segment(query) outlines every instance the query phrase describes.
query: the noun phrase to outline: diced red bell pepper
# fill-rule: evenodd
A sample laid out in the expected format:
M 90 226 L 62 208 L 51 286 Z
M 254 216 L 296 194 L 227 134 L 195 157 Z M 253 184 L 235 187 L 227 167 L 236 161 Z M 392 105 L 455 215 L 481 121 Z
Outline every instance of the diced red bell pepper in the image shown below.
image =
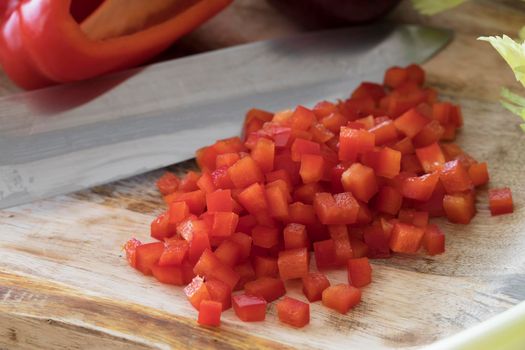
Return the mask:
M 291 147 L 291 159 L 296 162 L 300 162 L 302 155 L 308 154 L 315 155 L 320 155 L 320 146 L 318 143 L 299 138 L 296 138 Z
M 357 288 L 353 286 L 342 284 L 339 284 L 328 287 L 322 293 L 322 301 L 323 305 L 327 307 L 337 311 L 342 314 L 346 314 L 350 309 L 358 304 L 361 300 L 361 291 Z
M 268 207 L 267 201 L 266 200 L 265 191 L 262 185 L 258 183 L 254 183 L 245 189 L 239 194 L 237 198 L 240 204 L 251 214 L 255 216 L 260 213 L 266 211 Z
M 197 185 L 198 189 L 199 189 L 207 194 L 208 193 L 214 192 L 216 189 L 216 187 L 213 181 L 211 174 L 207 172 L 203 172 L 203 173 L 197 182 Z
M 233 203 L 231 195 L 231 189 L 218 189 L 210 193 L 206 193 L 206 200 L 207 212 L 231 212 L 233 209 Z
M 262 128 L 263 124 L 272 120 L 273 116 L 273 113 L 259 109 L 253 108 L 246 113 L 243 130 L 244 132 L 244 136 L 248 135 L 252 132 L 257 131 Z
M 340 193 L 345 191 L 342 185 L 341 177 L 346 168 L 343 164 L 338 164 L 338 165 L 331 169 L 331 192 L 334 193 Z
M 213 212 L 213 221 L 212 226 L 210 232 L 210 237 L 222 237 L 220 238 L 228 237 L 233 234 L 237 226 L 239 217 L 236 213 L 232 212 Z
M 178 266 L 159 266 L 158 263 L 153 265 L 151 269 L 153 275 L 159 282 L 172 285 L 183 286 L 187 284 L 191 281 L 194 276 L 192 271 L 192 267 L 186 260 L 182 265 Z
M 322 179 L 324 173 L 324 169 L 325 163 L 323 156 L 320 155 L 304 154 L 301 157 L 301 162 L 300 169 L 299 173 L 304 184 L 316 183 Z
M 404 137 L 393 145 L 392 144 L 392 149 L 399 151 L 402 155 L 406 155 L 411 154 L 415 152 L 414 146 L 410 137 Z
M 407 155 L 402 155 L 401 162 L 401 171 L 403 172 L 407 172 L 417 174 L 423 174 L 424 170 L 416 154 L 405 154 Z
M 314 183 L 306 184 L 296 187 L 293 194 L 293 200 L 297 202 L 301 202 L 309 205 L 313 204 L 314 199 L 316 193 L 325 191 L 324 187 L 318 182 Z
M 159 259 L 158 264 L 160 266 L 180 266 L 187 256 L 188 255 L 189 245 L 187 241 L 182 239 L 170 239 L 165 244 L 165 248 Z
M 431 224 L 426 227 L 425 232 L 423 238 L 423 246 L 429 255 L 436 255 L 445 252 L 445 236 L 442 232 L 437 225 Z
M 337 107 L 334 103 L 327 101 L 321 101 L 316 104 L 312 110 L 318 119 L 321 119 L 328 116 L 329 115 L 338 111 Z
M 416 147 L 422 147 L 427 146 L 439 141 L 444 136 L 445 130 L 443 126 L 436 120 L 433 120 L 426 124 L 423 128 L 413 139 L 413 142 Z
M 375 145 L 378 146 L 384 145 L 394 141 L 398 139 L 398 134 L 397 129 L 392 121 L 388 117 L 388 120 L 381 122 L 368 130 L 375 135 Z
M 436 171 L 435 173 L 428 174 L 418 177 L 409 177 L 405 179 L 402 184 L 401 191 L 404 197 L 413 199 L 421 201 L 425 201 L 429 200 L 434 192 L 439 181 L 439 175 Z
M 468 224 L 475 215 L 475 201 L 474 194 L 470 192 L 465 193 L 457 193 L 453 195 L 445 195 L 443 199 L 443 207 L 446 215 L 449 220 L 454 223 L 464 224 Z
M 199 180 L 200 176 L 201 175 L 196 172 L 192 171 L 190 171 L 186 173 L 186 174 L 180 181 L 179 187 L 178 190 L 184 192 L 189 192 L 194 191 L 198 189 L 197 182 Z
M 488 183 L 489 179 L 489 175 L 486 162 L 481 162 L 483 163 L 475 163 L 471 165 L 468 169 L 468 174 L 474 186 L 480 186 L 485 184 Z
M 228 171 L 230 167 L 224 166 L 223 166 L 216 169 L 211 173 L 211 177 L 213 181 L 214 186 L 219 189 L 231 189 L 235 187 L 235 186 L 231 179 L 230 175 Z
M 440 171 L 440 180 L 444 187 L 447 194 L 453 194 L 458 192 L 469 191 L 473 188 L 473 184 L 468 174 L 468 172 L 462 164 L 458 160 L 454 160 L 445 163 L 443 167 Z
M 299 248 L 309 248 L 309 241 L 306 229 L 304 225 L 296 223 L 290 223 L 284 228 L 283 233 L 285 249 L 287 250 Z
M 351 97 L 354 98 L 362 98 L 371 97 L 377 104 L 380 99 L 384 97 L 386 94 L 383 86 L 379 84 L 368 82 L 363 82 L 352 92 Z
M 463 119 L 461 109 L 460 107 L 456 105 L 452 105 L 450 116 L 450 122 L 457 128 L 459 128 L 463 126 Z
M 394 121 L 396 128 L 408 137 L 413 138 L 431 121 L 421 114 L 416 108 L 412 108 L 403 114 Z
M 391 88 L 395 88 L 403 84 L 408 78 L 408 73 L 407 69 L 399 67 L 392 67 L 386 70 L 384 77 L 384 85 L 389 87 Z
M 170 172 L 166 172 L 157 180 L 156 185 L 162 195 L 167 195 L 176 191 L 177 191 L 180 181 L 179 179 L 174 173 Z
M 282 280 L 286 280 L 290 279 L 301 278 L 308 274 L 309 262 L 309 254 L 307 248 L 295 248 L 297 249 L 286 250 L 279 252 L 278 263 L 279 273 Z
M 381 176 L 387 178 L 392 178 L 398 175 L 400 171 L 401 167 L 401 152 L 395 150 L 387 147 L 377 150 L 365 153 L 362 158 L 362 163 L 374 169 L 376 175 Z
M 349 259 L 347 263 L 348 275 L 348 283 L 353 286 L 359 288 L 363 287 L 371 283 L 372 277 L 371 278 L 372 270 L 368 258 L 365 257 L 361 258 L 357 258 Z
M 322 294 L 324 290 L 330 286 L 330 282 L 325 275 L 317 272 L 312 272 L 302 278 L 303 292 L 306 297 L 310 302 L 314 302 L 322 299 Z
M 235 271 L 239 274 L 240 278 L 234 290 L 239 290 L 244 289 L 245 284 L 256 279 L 255 271 L 252 266 L 253 265 L 249 262 L 244 262 L 244 263 L 237 265 L 234 267 L 234 271 Z
M 335 257 L 338 265 L 340 266 L 345 265 L 348 259 L 352 258 L 353 254 L 349 239 L 347 225 L 329 225 L 328 230 L 332 239 L 334 243 Z
M 203 276 L 207 278 L 212 278 L 217 279 L 223 282 L 233 289 L 237 283 L 240 277 L 232 268 L 222 263 L 214 254 L 210 249 L 206 249 L 201 256 L 194 267 L 194 273 L 197 275 Z
M 255 296 L 251 296 L 243 294 L 232 296 L 232 302 L 233 308 L 238 318 L 245 322 L 251 322 L 262 321 L 265 319 L 267 302 L 262 298 Z
M 205 192 L 204 192 L 199 189 L 194 191 L 181 193 L 177 192 L 171 194 L 165 197 L 165 201 L 168 203 L 179 202 L 184 202 L 188 205 L 189 209 L 192 214 L 199 215 L 203 213 L 205 209 L 206 205 L 206 196 Z
M 169 212 L 164 212 L 158 216 L 151 222 L 150 227 L 150 236 L 161 241 L 168 237 L 170 237 L 176 232 L 170 232 L 169 227 Z
M 195 309 L 199 310 L 202 301 L 207 300 L 211 300 L 211 298 L 203 278 L 199 276 L 197 276 L 184 288 L 184 292 L 189 301 Z
M 335 253 L 335 242 L 331 239 L 326 240 L 313 243 L 314 253 L 317 268 L 320 269 L 337 267 L 338 263 Z
M 217 155 L 215 167 L 217 168 L 226 167 L 228 168 L 237 162 L 240 158 L 240 157 L 239 153 L 224 153 L 226 154 L 221 154 Z
M 222 307 L 221 303 L 216 301 L 210 300 L 203 300 L 200 304 L 199 312 L 198 317 L 198 324 L 206 326 L 213 326 L 217 327 L 220 326 L 220 320 L 222 311 Z
M 254 245 L 265 248 L 271 248 L 279 243 L 279 230 L 276 228 L 261 226 L 259 225 L 254 228 L 251 233 Z
M 354 258 L 359 258 L 364 257 L 368 255 L 368 245 L 363 242 L 362 240 L 352 237 L 350 237 L 350 241 L 352 249 L 353 257 Z
M 317 221 L 316 214 L 316 210 L 315 212 L 314 206 L 306 204 L 300 202 L 296 202 L 289 205 L 288 209 L 289 213 L 287 220 L 289 222 L 293 222 L 306 225 L 313 224 Z
M 283 180 L 288 186 L 288 188 L 292 188 L 292 184 L 289 173 L 283 169 L 279 169 L 281 170 L 277 170 L 265 174 L 266 182 L 266 183 L 270 183 L 275 181 L 278 180 Z
M 252 239 L 248 234 L 240 232 L 234 232 L 228 239 L 238 244 L 240 248 L 239 255 L 239 261 L 243 261 L 247 259 L 250 255 L 251 250 L 252 246 Z
M 382 226 L 377 223 L 373 224 L 364 228 L 363 238 L 365 243 L 367 247 L 366 251 L 366 255 L 371 258 L 388 258 L 391 256 L 390 247 L 390 242 L 391 230 L 384 230 Z
M 282 280 L 278 278 L 266 277 L 261 277 L 253 281 L 247 282 L 244 287 L 246 295 L 256 296 L 264 299 L 269 303 L 277 299 L 286 294 L 285 286 Z
M 234 267 L 240 259 L 241 247 L 237 243 L 233 241 L 228 239 L 219 244 L 218 248 L 213 252 L 221 262 L 231 267 Z
M 426 173 L 429 173 L 442 168 L 445 163 L 445 157 L 438 143 L 434 143 L 426 147 L 418 148 L 415 151 L 421 165 Z
M 264 138 L 260 138 L 255 145 L 251 152 L 251 156 L 255 162 L 259 165 L 259 167 L 263 173 L 267 173 L 273 171 L 275 152 L 275 143 L 271 140 Z
M 297 106 L 290 118 L 290 122 L 291 122 L 290 126 L 294 129 L 304 130 L 308 130 L 313 123 L 317 120 L 316 115 L 309 109 L 302 106 Z
M 310 319 L 310 309 L 309 304 L 303 302 L 289 297 L 286 297 L 277 303 L 277 311 L 279 320 L 284 323 L 288 324 L 294 327 L 301 328 L 305 326 L 309 323 Z
M 203 251 L 210 248 L 209 233 L 209 229 L 204 221 L 192 219 L 188 219 L 177 226 L 177 233 L 187 241 L 189 242 L 189 247 L 188 256 L 190 263 L 195 263 L 200 257 Z
M 500 188 L 496 189 L 489 189 L 489 205 L 492 216 L 505 214 L 513 212 L 513 202 L 511 190 L 508 188 Z
M 348 121 L 347 118 L 340 113 L 336 112 L 334 112 L 327 116 L 322 119 L 321 118 L 321 122 L 325 128 L 336 134 L 339 134 L 340 130 L 341 127 L 347 124 Z
M 169 208 L 168 213 L 169 213 L 168 226 L 168 237 L 170 237 L 176 233 L 176 228 L 178 224 L 179 224 L 190 216 L 190 209 L 186 202 L 174 202 L 169 204 Z M 158 239 L 158 237 L 154 237 Z
M 419 65 L 415 64 L 411 64 L 406 67 L 407 75 L 407 80 L 415 82 L 416 84 L 422 86 L 425 80 L 425 72 Z
M 352 162 L 356 160 L 358 155 L 372 150 L 375 144 L 375 135 L 367 130 L 362 130 L 354 129 L 347 127 L 341 127 L 339 138 L 339 160 L 344 161 L 348 161 Z
M 207 289 L 211 300 L 221 303 L 221 310 L 223 311 L 229 309 L 231 306 L 231 297 L 232 289 L 225 283 L 217 279 L 210 278 L 212 279 L 206 279 L 205 284 Z M 202 309 L 202 303 L 201 306 Z
M 400 253 L 416 253 L 419 249 L 421 245 L 424 234 L 424 229 L 411 225 L 398 222 L 399 223 L 395 223 L 391 233 L 390 242 L 390 249 L 395 252 Z
M 345 191 L 351 192 L 357 199 L 364 202 L 368 202 L 377 192 L 378 188 L 374 170 L 359 163 L 353 163 L 347 170 L 342 173 L 341 180 L 342 184 Z
M 264 277 L 277 277 L 279 273 L 278 268 L 277 258 L 262 256 L 255 256 L 253 262 L 256 278 Z
M 157 263 L 164 250 L 164 242 L 156 242 L 154 243 L 150 243 L 138 245 L 135 250 L 135 268 L 140 271 L 145 275 L 151 275 L 152 273 L 151 268 L 152 270 L 153 265 Z
M 412 224 L 418 227 L 425 228 L 428 223 L 429 213 L 422 211 L 417 211 L 410 209 L 400 209 L 398 216 L 399 221 L 403 223 Z
M 246 156 L 238 161 L 228 169 L 228 174 L 232 182 L 236 188 L 245 188 L 255 183 L 262 183 L 264 180 L 264 176 L 259 166 L 255 160 L 251 156 Z
M 317 193 L 314 202 L 315 211 L 320 221 L 325 225 L 334 224 L 351 224 L 356 222 L 359 209 L 359 205 L 358 203 L 350 192 L 344 192 L 333 195 L 329 193 Z
M 274 165 L 274 169 L 279 170 L 283 170 L 287 172 L 290 178 L 292 184 L 298 184 L 300 181 L 299 168 L 300 170 L 300 163 L 292 160 L 290 153 L 284 152 L 275 156 Z
M 334 138 L 335 134 L 327 128 L 321 123 L 317 123 L 312 126 L 312 127 L 310 131 L 312 134 L 312 140 L 318 143 L 324 143 Z
M 400 209 L 402 204 L 402 196 L 400 192 L 396 189 L 392 187 L 388 186 L 384 186 L 380 188 L 380 189 L 378 194 L 376 198 L 376 209 L 377 211 L 392 215 L 396 215 Z
M 132 238 L 126 242 L 123 248 L 125 251 L 127 260 L 131 267 L 136 267 L 136 248 L 142 244 L 138 239 Z

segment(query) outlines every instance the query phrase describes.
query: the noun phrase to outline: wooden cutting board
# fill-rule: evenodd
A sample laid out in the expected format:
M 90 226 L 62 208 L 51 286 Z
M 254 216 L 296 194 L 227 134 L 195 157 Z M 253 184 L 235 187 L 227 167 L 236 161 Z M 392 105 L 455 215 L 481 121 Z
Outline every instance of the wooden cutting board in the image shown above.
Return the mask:
M 519 130 L 517 118 L 501 108 L 497 101 L 500 86 L 517 87 L 511 72 L 487 44 L 474 40 L 479 34 L 514 33 L 525 23 L 525 14 L 516 2 L 476 1 L 430 19 L 416 15 L 406 1 L 390 18 L 395 21 L 425 23 L 456 29 L 456 38 L 445 50 L 425 64 L 430 85 L 438 89 L 442 96 L 463 106 L 465 126 L 457 142 L 476 158 L 488 161 L 492 178 L 490 186 L 511 186 L 516 205 L 515 214 L 492 218 L 488 210 L 486 189 L 481 189 L 477 202 L 478 214 L 471 225 L 464 226 L 438 221 L 446 233 L 447 252 L 439 256 L 401 256 L 373 262 L 374 282 L 363 290 L 363 302 L 346 315 L 339 315 L 316 303 L 311 305 L 311 324 L 297 331 L 278 322 L 274 304 L 270 305 L 266 322 L 252 324 L 240 322 L 230 310 L 223 314 L 223 325 L 219 330 L 200 327 L 195 323 L 196 312 L 183 297 L 182 288 L 164 285 L 138 273 L 127 266 L 119 246 L 131 236 L 148 241 L 149 223 L 154 216 L 163 210 L 163 204 L 154 186 L 159 171 L 77 193 L 0 211 L 0 349 L 103 349 L 236 348 L 240 349 L 295 348 L 335 349 L 346 348 L 367 349 L 416 348 L 455 333 L 489 318 L 525 299 L 525 181 L 520 173 L 525 169 L 524 134 Z M 178 45 L 182 50 L 199 51 L 282 35 L 301 30 L 301 25 L 291 22 L 261 0 L 238 0 L 232 7 Z M 346 272 L 341 270 L 328 273 L 332 282 L 346 282 Z M 302 299 L 299 283 L 289 283 L 287 287 L 291 295 Z M 7 93 L 16 90 L 3 78 L 0 92 Z

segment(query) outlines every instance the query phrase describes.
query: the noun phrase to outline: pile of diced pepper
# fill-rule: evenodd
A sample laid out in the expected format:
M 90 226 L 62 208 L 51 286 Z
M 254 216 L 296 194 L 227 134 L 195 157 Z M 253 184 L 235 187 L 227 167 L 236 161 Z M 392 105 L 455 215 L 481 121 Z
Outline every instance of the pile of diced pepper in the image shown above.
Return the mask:
M 486 162 L 478 162 L 452 142 L 463 123 L 460 108 L 452 103 L 438 101 L 436 91 L 423 85 L 426 75 L 418 65 L 403 68 L 393 67 L 386 71 L 383 84 L 364 82 L 346 100 L 334 102 L 322 101 L 310 109 L 303 106 L 275 113 L 254 109 L 247 113 L 242 136 L 223 140 L 197 151 L 196 160 L 201 172 L 190 171 L 181 178 L 167 171 L 156 183 L 169 208 L 151 223 L 151 234 L 158 242 L 144 244 L 135 239 L 128 241 L 125 247 L 130 266 L 165 283 L 183 286 L 188 300 L 198 311 L 198 323 L 218 327 L 222 312 L 232 306 L 237 317 L 246 322 L 264 320 L 268 303 L 278 300 L 276 308 L 280 321 L 301 328 L 310 322 L 309 304 L 286 296 L 285 280 L 301 279 L 304 295 L 309 302 L 322 301 L 323 305 L 344 314 L 361 301 L 361 289 L 372 281 L 372 270 L 368 258 L 389 258 L 393 253 L 414 254 L 423 248 L 430 256 L 445 252 L 445 236 L 438 226 L 429 223 L 429 217 L 445 217 L 453 223 L 468 224 L 475 214 L 476 187 L 485 185 L 489 180 Z M 492 215 L 513 212 L 512 196 L 508 188 L 489 190 L 489 204 Z M 331 285 L 323 271 L 345 267 L 348 272 L 348 284 Z M 312 249 L 317 272 L 311 270 L 310 258 Z

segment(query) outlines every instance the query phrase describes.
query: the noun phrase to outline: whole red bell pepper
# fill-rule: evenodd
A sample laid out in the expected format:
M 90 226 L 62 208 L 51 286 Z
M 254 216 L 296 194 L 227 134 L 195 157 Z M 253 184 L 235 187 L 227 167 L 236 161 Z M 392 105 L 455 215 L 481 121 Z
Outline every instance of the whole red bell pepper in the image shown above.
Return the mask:
M 197 0 L 189 1 L 167 0 L 11 0 L 0 1 L 0 62 L 8 76 L 18 85 L 26 89 L 33 89 L 59 83 L 82 80 L 110 72 L 132 67 L 142 63 L 163 51 L 177 39 L 186 34 L 216 14 L 232 2 L 232 0 Z

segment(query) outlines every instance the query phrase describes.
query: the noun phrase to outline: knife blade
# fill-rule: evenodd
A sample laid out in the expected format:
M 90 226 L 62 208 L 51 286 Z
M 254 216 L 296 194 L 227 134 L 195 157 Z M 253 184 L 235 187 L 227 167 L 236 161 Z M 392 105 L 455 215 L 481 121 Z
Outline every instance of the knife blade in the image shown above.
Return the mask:
M 446 44 L 451 39 L 451 31 L 408 25 L 398 26 L 382 24 L 377 25 L 308 33 L 280 39 L 243 45 L 160 63 L 87 81 L 7 96 L 0 98 L 0 208 L 10 207 L 38 199 L 79 190 L 142 173 L 192 158 L 195 150 L 222 138 L 238 135 L 245 111 L 252 107 L 275 111 L 299 104 L 308 105 L 318 100 L 344 98 L 362 80 L 379 81 L 388 66 L 423 62 Z

